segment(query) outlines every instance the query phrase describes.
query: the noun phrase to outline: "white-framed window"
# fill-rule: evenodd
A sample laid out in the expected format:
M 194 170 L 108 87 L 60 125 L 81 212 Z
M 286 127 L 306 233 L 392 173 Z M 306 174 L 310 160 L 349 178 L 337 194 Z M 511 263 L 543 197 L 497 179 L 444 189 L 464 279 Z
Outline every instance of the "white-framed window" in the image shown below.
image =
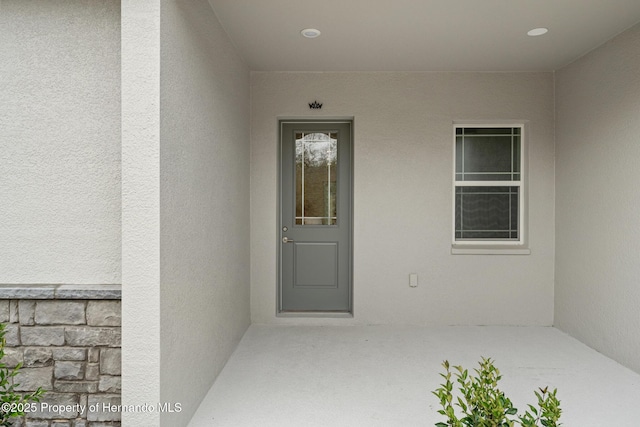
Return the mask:
M 493 247 L 522 248 L 525 241 L 525 183 L 524 160 L 525 128 L 524 123 L 456 124 L 454 126 L 453 242 L 453 248 Z

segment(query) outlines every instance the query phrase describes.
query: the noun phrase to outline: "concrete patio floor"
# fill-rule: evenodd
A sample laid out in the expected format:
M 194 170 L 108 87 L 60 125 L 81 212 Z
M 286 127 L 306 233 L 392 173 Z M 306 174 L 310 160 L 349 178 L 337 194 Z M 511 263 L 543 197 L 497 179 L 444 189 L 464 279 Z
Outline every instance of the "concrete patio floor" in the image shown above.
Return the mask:
M 302 426 L 432 426 L 443 419 L 437 412 L 440 404 L 431 393 L 440 384 L 443 359 L 472 370 L 482 356 L 493 358 L 503 377 L 500 387 L 520 410 L 536 400 L 533 391 L 542 386 L 557 388 L 563 411 L 562 422 L 564 427 L 635 427 L 639 425 L 637 410 L 640 400 L 640 375 L 607 358 L 560 331 L 550 327 L 421 327 L 399 326 L 280 326 L 252 325 L 205 398 L 188 427 Z

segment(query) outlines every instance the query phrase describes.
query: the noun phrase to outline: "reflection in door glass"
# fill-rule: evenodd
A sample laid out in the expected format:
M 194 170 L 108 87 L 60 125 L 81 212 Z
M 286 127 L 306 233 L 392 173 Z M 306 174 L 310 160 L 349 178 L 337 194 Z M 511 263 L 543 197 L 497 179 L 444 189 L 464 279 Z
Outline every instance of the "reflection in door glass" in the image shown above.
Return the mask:
M 337 221 L 336 196 L 337 137 L 337 132 L 296 132 L 295 136 L 296 156 L 296 225 L 335 225 Z

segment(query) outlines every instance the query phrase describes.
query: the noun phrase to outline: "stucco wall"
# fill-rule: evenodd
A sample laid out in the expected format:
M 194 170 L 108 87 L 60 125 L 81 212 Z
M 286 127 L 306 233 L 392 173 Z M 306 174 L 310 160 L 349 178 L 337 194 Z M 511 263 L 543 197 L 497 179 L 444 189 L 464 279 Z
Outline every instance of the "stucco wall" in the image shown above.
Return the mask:
M 395 324 L 468 324 L 551 325 L 553 321 L 554 205 L 554 107 L 553 73 L 282 73 L 253 72 L 251 112 L 251 288 L 252 320 L 256 323 Z M 354 319 L 296 319 L 276 317 L 277 173 L 277 117 L 324 117 L 328 116 L 354 117 L 355 145 L 354 176 Z M 529 217 L 530 255 L 451 255 L 453 131 L 453 120 L 510 120 L 528 120 L 529 131 Z M 419 273 L 419 286 L 413 289 L 408 286 L 408 273 Z M 322 110 L 310 110 L 307 103 L 317 100 L 323 103 Z
M 557 162 L 556 205 L 557 209 L 556 290 L 555 325 L 599 351 L 640 372 L 640 317 L 637 310 L 640 305 L 639 275 L 640 229 L 638 222 L 640 191 L 636 169 L 640 153 L 640 119 L 640 24 L 631 29 L 556 73 L 557 125 Z
M 113 0 L 95 0 L 35 1 L 3 0 L 0 5 L 0 219 L 0 283 L 120 283 L 120 2 Z
M 236 53 L 206 0 L 192 1 L 163 1 L 161 10 L 160 181 L 160 253 L 161 401 L 182 403 L 183 411 L 178 414 L 163 414 L 162 425 L 173 426 L 185 425 L 195 411 L 250 323 L 249 296 L 249 71 Z

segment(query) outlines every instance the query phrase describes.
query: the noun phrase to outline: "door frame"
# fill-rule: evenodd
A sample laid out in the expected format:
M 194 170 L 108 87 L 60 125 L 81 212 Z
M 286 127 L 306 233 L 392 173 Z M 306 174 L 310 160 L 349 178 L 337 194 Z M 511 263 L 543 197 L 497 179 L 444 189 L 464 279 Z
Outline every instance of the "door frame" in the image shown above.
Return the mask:
M 278 117 L 277 163 L 277 202 L 276 207 L 277 211 L 276 220 L 276 252 L 277 256 L 276 265 L 276 317 L 321 317 L 352 318 L 354 313 L 353 292 L 353 283 L 354 211 L 354 117 L 329 117 L 317 118 L 313 117 L 305 118 L 294 118 Z M 299 312 L 282 310 L 282 240 L 283 235 L 282 226 L 282 158 L 283 128 L 284 124 L 311 124 L 328 125 L 337 123 L 343 124 L 347 122 L 350 126 L 350 137 L 351 143 L 349 149 L 350 153 L 349 166 L 349 195 L 350 213 L 346 218 L 349 223 L 349 243 L 348 247 L 349 255 L 348 278 L 349 276 L 348 291 L 348 311 L 342 312 L 303 311 Z

